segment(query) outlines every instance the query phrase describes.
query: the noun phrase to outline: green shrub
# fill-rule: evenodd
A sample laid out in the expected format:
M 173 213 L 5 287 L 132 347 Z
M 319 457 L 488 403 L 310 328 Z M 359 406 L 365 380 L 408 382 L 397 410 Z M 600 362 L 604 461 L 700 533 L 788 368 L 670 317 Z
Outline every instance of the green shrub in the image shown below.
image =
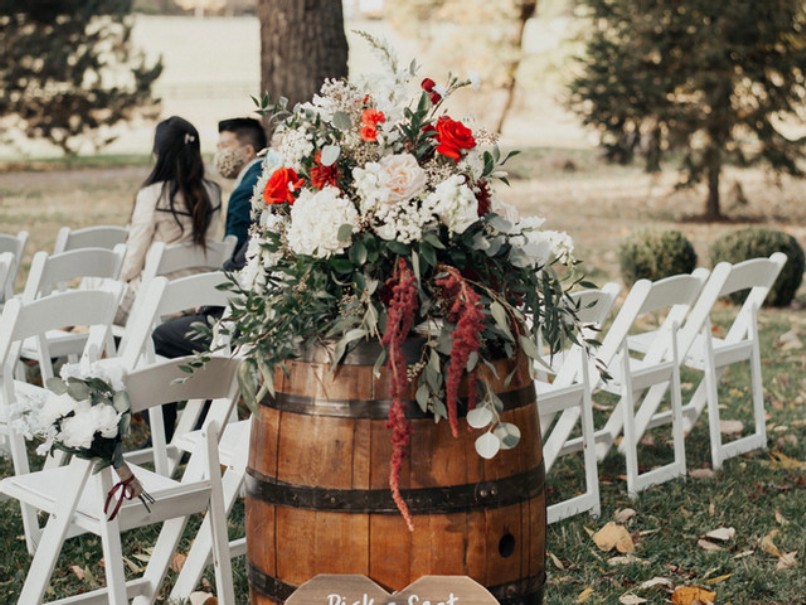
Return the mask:
M 646 278 L 652 281 L 675 275 L 692 273 L 697 263 L 697 255 L 690 241 L 680 232 L 675 230 L 659 231 L 646 230 L 634 233 L 620 246 L 619 256 L 622 278 L 626 285 L 630 286 L 640 279 Z
M 712 266 L 722 261 L 737 263 L 753 258 L 768 257 L 775 252 L 784 252 L 788 259 L 764 304 L 779 307 L 789 306 L 802 282 L 806 263 L 803 249 L 794 237 L 784 232 L 755 227 L 750 227 L 727 233 L 720 237 L 710 246 L 709 253 Z M 747 293 L 737 293 L 733 302 L 741 302 Z

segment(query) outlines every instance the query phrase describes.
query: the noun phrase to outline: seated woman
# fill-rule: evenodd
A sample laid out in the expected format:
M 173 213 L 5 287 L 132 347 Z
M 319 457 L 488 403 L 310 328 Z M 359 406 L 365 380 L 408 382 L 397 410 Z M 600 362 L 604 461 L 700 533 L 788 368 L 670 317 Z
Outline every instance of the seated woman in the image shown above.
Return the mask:
M 198 132 L 192 124 L 182 118 L 174 116 L 157 124 L 153 151 L 156 161 L 154 168 L 137 193 L 130 220 L 129 234 L 126 243 L 127 249 L 121 276 L 130 285 L 116 317 L 116 324 L 125 325 L 139 285 L 147 252 L 153 241 L 169 244 L 188 242 L 204 247 L 218 232 L 221 214 L 221 193 L 218 185 L 205 179 Z

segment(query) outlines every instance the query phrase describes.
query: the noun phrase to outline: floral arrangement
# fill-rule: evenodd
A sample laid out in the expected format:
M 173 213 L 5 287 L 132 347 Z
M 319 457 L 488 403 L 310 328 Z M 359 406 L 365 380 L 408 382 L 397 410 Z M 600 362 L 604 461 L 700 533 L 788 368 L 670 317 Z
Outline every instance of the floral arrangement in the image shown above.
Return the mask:
M 116 492 L 120 490 L 120 498 L 114 507 L 110 520 L 115 517 L 125 498 L 139 497 L 147 509 L 153 500 L 144 490 L 123 459 L 121 445 L 123 436 L 128 433 L 131 419 L 131 408 L 123 381 L 124 370 L 115 359 L 89 362 L 86 358 L 79 363 L 63 364 L 59 376 L 46 380 L 47 390 L 34 391 L 23 398 L 10 412 L 11 425 L 28 439 L 39 438 L 44 441 L 36 449 L 38 455 L 49 455 L 56 449 L 77 457 L 96 461 L 94 472 L 112 465 L 121 479 L 108 494 L 105 513 Z
M 576 315 L 567 293 L 574 281 L 573 243 L 566 234 L 542 229 L 543 218 L 522 217 L 498 195 L 497 183 L 509 184 L 501 166 L 517 152 L 501 155 L 494 134 L 451 116 L 444 108 L 447 97 L 473 80 L 450 77 L 441 85 L 429 78 L 419 80 L 415 63 L 401 70 L 391 50 L 370 36 L 364 35 L 382 58 L 386 71 L 353 81 L 327 80 L 312 101 L 288 110 L 286 101 L 255 100 L 276 125 L 274 140 L 253 198 L 254 224 L 244 269 L 232 277 L 232 314 L 217 327 L 248 353 L 242 391 L 254 400 L 272 391 L 273 369 L 311 345 L 331 342 L 334 367 L 350 348 L 372 339 L 384 345 L 376 367 L 386 364 L 393 375 L 388 425 L 394 445 L 390 485 L 399 508 L 411 526 L 411 520 L 398 488 L 398 473 L 411 435 L 402 400 L 411 380 L 416 383 L 416 403 L 439 419 L 447 419 L 455 436 L 458 430 L 457 400 L 461 381 L 467 383 L 469 423 L 488 430 L 475 444 L 485 458 L 518 443 L 519 429 L 499 420 L 500 400 L 478 377 L 477 368 L 495 358 L 525 355 L 538 360 L 538 331 L 554 349 L 577 333 Z M 415 330 L 425 338 L 420 360 L 410 367 L 403 358 L 402 344 Z M 557 266 L 564 266 L 568 279 L 560 280 Z

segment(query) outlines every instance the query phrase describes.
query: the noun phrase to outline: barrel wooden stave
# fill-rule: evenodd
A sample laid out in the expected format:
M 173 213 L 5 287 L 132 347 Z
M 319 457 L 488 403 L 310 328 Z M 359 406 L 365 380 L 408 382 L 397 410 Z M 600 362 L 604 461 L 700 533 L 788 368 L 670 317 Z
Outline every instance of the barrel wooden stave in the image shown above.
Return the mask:
M 253 571 L 278 580 L 287 588 L 297 586 L 319 573 L 362 573 L 390 589 L 400 590 L 422 575 L 439 574 L 468 575 L 489 587 L 509 586 L 509 594 L 518 602 L 519 582 L 525 578 L 541 578 L 544 570 L 545 500 L 542 489 L 539 495 L 509 505 L 452 512 L 414 515 L 415 532 L 409 532 L 402 517 L 396 512 L 389 514 L 369 512 L 354 514 L 271 504 L 247 495 L 248 558 Z M 388 490 L 391 434 L 383 419 L 336 417 L 294 412 L 261 405 L 253 421 L 249 470 L 287 484 L 344 490 Z M 431 418 L 412 419 L 411 455 L 405 459 L 400 476 L 401 490 L 424 490 L 492 482 L 532 470 L 543 463 L 538 418 L 532 392 L 532 403 L 504 411 L 500 419 L 517 424 L 523 435 L 518 447 L 501 452 L 492 461 L 485 461 L 475 453 L 474 441 L 481 432 L 469 429 L 461 420 L 459 438 L 453 438 L 447 421 L 436 424 Z M 371 366 L 341 366 L 333 376 L 328 365 L 292 361 L 287 374 L 278 371 L 276 381 L 277 394 L 320 401 L 383 401 L 388 399 L 388 372 L 373 380 Z M 484 376 L 499 394 L 532 388 L 526 364 L 521 364 L 509 384 L 503 384 L 510 369 L 505 361 L 497 363 L 498 376 Z M 252 603 L 275 603 L 272 599 L 252 585 Z M 502 542 L 512 547 L 505 558 L 501 555 Z

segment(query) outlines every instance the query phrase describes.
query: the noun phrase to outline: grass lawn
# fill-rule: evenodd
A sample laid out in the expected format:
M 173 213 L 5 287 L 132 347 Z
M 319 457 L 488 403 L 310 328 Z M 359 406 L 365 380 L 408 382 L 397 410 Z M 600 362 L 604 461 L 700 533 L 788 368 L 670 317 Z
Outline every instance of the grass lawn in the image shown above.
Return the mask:
M 716 593 L 716 603 L 739 605 L 803 605 L 806 601 L 806 315 L 806 286 L 791 309 L 763 309 L 760 321 L 769 449 L 730 459 L 719 474 L 709 473 L 710 459 L 706 417 L 702 418 L 686 441 L 687 463 L 694 476 L 649 489 L 632 501 L 626 495 L 623 458 L 614 450 L 599 467 L 602 493 L 602 518 L 583 515 L 549 526 L 547 541 L 549 576 L 545 599 L 547 605 L 638 603 L 670 603 L 673 588 L 698 585 Z M 512 161 L 513 186 L 505 195 L 524 212 L 548 217 L 547 227 L 568 231 L 576 241 L 577 253 L 595 282 L 618 281 L 618 243 L 633 230 L 650 226 L 681 229 L 694 244 L 703 265 L 708 266 L 707 246 L 718 234 L 749 223 L 784 229 L 806 243 L 806 184 L 787 179 L 778 182 L 759 171 L 728 171 L 724 183 L 724 204 L 732 221 L 709 225 L 690 218 L 701 212 L 703 191 L 675 192 L 673 172 L 652 178 L 633 168 L 600 166 L 591 152 L 530 149 Z M 4 232 L 31 231 L 27 263 L 33 250 L 52 249 L 58 227 L 126 223 L 137 186 L 147 174 L 146 164 L 99 159 L 67 172 L 58 165 L 0 172 L 0 229 Z M 57 565 L 50 599 L 88 589 L 104 582 L 97 539 L 73 539 Z M 0 603 L 15 603 L 30 561 L 25 549 L 18 506 L 0 502 L 4 524 L 0 536 Z M 730 369 L 719 393 L 725 419 L 739 419 L 749 428 L 749 376 L 745 368 Z M 636 549 L 626 560 L 624 552 L 598 550 L 590 535 L 618 516 L 632 537 Z M 548 500 L 576 491 L 582 467 L 573 456 L 555 466 L 548 478 Z M 154 532 L 132 532 L 126 535 L 127 565 L 132 572 L 145 564 Z M 669 454 L 664 430 L 653 431 L 644 450 L 649 464 Z M 236 560 L 236 580 L 240 602 L 247 602 L 244 560 Z M 706 539 L 719 548 L 702 546 L 707 533 L 720 528 L 735 528 L 728 540 Z M 700 376 L 687 373 L 683 376 L 685 393 L 690 393 Z M 717 324 L 728 322 L 730 308 L 719 310 Z M 9 461 L 0 460 L 2 477 L 11 472 Z M 240 531 L 241 514 L 234 517 L 232 532 Z M 747 203 L 737 203 L 736 188 L 740 186 Z M 791 332 L 799 339 L 780 339 Z

